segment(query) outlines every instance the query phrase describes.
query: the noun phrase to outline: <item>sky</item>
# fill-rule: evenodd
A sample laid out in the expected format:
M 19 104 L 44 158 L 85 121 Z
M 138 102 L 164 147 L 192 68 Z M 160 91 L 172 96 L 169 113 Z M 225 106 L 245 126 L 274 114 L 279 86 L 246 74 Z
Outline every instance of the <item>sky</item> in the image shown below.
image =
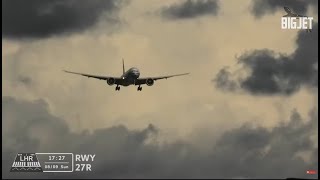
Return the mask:
M 238 0 L 179 0 L 67 0 L 2 0 L 2 168 L 2 178 L 38 178 L 42 177 L 51 178 L 214 178 L 282 178 L 291 177 L 318 178 L 318 175 L 308 175 L 305 170 L 318 169 L 318 11 L 316 0 Z M 52 173 L 35 174 L 31 173 L 20 174 L 8 172 L 17 152 L 57 152 L 96 153 L 96 160 L 93 164 L 93 172 L 64 174 Z M 122 72 L 122 57 L 126 68 L 137 67 L 143 77 L 190 72 L 191 75 L 156 81 L 153 86 L 143 86 L 141 93 L 133 86 L 123 87 L 117 92 L 104 81 L 68 74 L 61 70 L 68 70 L 99 75 L 120 76 Z M 314 17 L 312 32 L 281 29 L 280 20 L 284 13 L 283 6 L 288 6 L 295 12 Z

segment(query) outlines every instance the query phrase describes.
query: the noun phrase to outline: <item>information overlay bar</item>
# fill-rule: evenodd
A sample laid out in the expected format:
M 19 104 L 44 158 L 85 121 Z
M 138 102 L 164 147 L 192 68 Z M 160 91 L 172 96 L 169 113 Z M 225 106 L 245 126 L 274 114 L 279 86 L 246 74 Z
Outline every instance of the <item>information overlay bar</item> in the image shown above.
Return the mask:
M 43 172 L 73 172 L 74 167 L 73 163 L 73 153 L 35 153 L 40 163 L 43 170 Z

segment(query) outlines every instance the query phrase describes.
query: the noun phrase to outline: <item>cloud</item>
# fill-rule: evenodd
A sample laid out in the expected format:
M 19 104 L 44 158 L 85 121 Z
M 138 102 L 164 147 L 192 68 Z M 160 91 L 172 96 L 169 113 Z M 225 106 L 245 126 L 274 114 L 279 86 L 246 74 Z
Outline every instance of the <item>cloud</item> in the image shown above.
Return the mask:
M 230 91 L 234 91 L 236 90 L 238 85 L 236 81 L 229 78 L 232 76 L 230 72 L 228 71 L 228 67 L 224 67 L 226 68 L 222 68 L 218 73 L 215 80 L 216 85 L 224 90 Z
M 119 11 L 123 1 L 107 0 L 70 0 L 66 1 L 60 0 L 32 0 L 28 1 L 20 0 L 2 0 L 2 36 L 6 38 L 40 38 L 67 33 L 83 31 L 95 25 L 98 21 L 102 17 L 111 24 L 118 21 L 117 16 L 118 11 Z
M 218 14 L 219 7 L 218 2 L 217 0 L 186 0 L 186 1 L 171 5 L 162 9 L 162 16 L 171 19 L 187 19 L 194 18 L 206 15 L 210 15 L 215 16 Z
M 318 24 L 314 24 L 312 33 L 307 33 L 304 31 L 300 31 L 296 40 L 297 48 L 293 53 L 289 55 L 277 53 L 267 49 L 255 50 L 242 54 L 238 59 L 239 63 L 244 66 L 243 71 L 247 70 L 251 73 L 248 77 L 238 80 L 232 80 L 232 75 L 228 70 L 224 68 L 219 71 L 214 80 L 215 86 L 221 89 L 226 89 L 232 91 L 239 89 L 243 89 L 253 94 L 258 95 L 260 94 L 271 95 L 275 94 L 290 95 L 299 90 L 301 86 L 305 86 L 313 88 L 317 88 L 318 86 L 318 31 Z M 231 84 L 233 88 L 230 88 Z
M 90 178 L 165 178 L 233 178 L 237 177 L 252 178 L 268 177 L 273 178 L 298 177 L 309 177 L 305 173 L 306 169 L 318 169 L 317 155 L 318 147 L 312 143 L 309 136 L 317 134 L 318 121 L 317 109 L 310 112 L 309 119 L 303 120 L 297 111 L 293 111 L 289 121 L 281 124 L 270 130 L 247 123 L 242 126 L 223 133 L 216 143 L 212 142 L 212 150 L 205 152 L 199 151 L 196 146 L 186 141 L 176 141 L 172 143 L 165 143 L 159 144 L 157 140 L 159 129 L 152 125 L 140 130 L 130 130 L 121 125 L 108 128 L 97 129 L 92 132 L 84 131 L 80 133 L 71 132 L 69 128 L 62 119 L 52 115 L 46 102 L 42 100 L 30 101 L 19 100 L 11 97 L 2 97 L 3 140 L 2 163 L 3 178 L 22 177 L 19 173 L 9 173 L 13 158 L 17 152 L 59 152 L 92 153 L 96 154 L 96 161 L 92 164 L 94 172 L 86 173 L 57 174 L 37 173 L 27 173 L 22 175 L 27 178 L 47 177 L 56 178 L 60 177 L 69 178 L 75 177 Z M 302 152 L 312 152 L 312 160 L 308 162 L 296 155 Z
M 316 0 L 254 0 L 252 1 L 253 5 L 251 9 L 251 13 L 257 18 L 260 18 L 267 14 L 272 14 L 276 12 L 276 10 L 281 10 L 285 14 L 286 14 L 283 9 L 284 5 L 285 6 L 289 7 L 292 11 L 299 14 L 306 15 L 308 7 L 308 6 L 312 5 L 316 11 L 318 6 L 317 7 L 318 1 Z

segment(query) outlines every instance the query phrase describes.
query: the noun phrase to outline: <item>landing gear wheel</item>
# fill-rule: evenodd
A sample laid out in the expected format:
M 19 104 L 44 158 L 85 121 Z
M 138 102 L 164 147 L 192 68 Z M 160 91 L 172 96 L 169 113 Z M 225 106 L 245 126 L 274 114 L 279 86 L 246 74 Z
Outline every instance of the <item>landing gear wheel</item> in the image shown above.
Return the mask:
M 120 86 L 116 86 L 115 90 L 118 91 L 120 90 Z
M 137 91 L 141 91 L 142 89 L 143 88 L 139 86 L 137 90 Z

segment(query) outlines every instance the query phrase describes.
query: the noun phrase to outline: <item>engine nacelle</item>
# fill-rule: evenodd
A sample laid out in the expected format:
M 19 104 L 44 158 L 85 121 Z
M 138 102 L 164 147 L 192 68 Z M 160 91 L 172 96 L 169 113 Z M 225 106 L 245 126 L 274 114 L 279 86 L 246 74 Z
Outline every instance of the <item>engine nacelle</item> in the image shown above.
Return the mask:
M 152 79 L 148 79 L 147 78 L 146 83 L 148 86 L 152 86 L 154 84 L 154 80 Z
M 108 79 L 107 80 L 107 84 L 111 86 L 115 84 L 115 79 L 114 78 L 110 78 Z

